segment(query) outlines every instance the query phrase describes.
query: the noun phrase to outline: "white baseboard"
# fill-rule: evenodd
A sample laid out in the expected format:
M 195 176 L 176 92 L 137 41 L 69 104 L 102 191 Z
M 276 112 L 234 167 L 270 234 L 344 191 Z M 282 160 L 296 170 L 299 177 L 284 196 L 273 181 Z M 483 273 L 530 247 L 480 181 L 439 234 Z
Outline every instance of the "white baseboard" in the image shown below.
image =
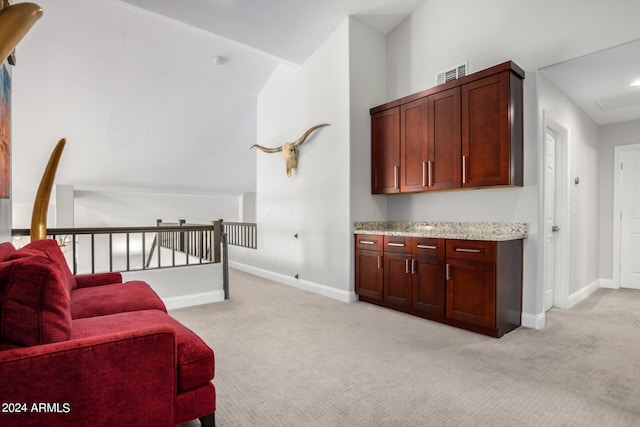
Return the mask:
M 229 266 L 238 270 L 281 283 L 300 289 L 314 293 L 344 302 L 353 302 L 357 301 L 357 295 L 353 292 L 341 290 L 317 283 L 301 279 L 297 279 L 278 273 L 233 261 L 229 261 Z M 233 293 L 232 286 L 229 293 Z
M 601 287 L 601 279 L 598 279 L 579 290 L 570 295 L 568 299 L 568 308 L 570 308 L 589 297 L 591 294 Z
M 615 289 L 619 289 L 619 286 L 614 285 L 614 283 L 612 279 L 601 279 L 603 278 L 599 279 L 601 288 Z
M 163 302 L 168 310 L 188 307 L 192 306 L 212 303 L 224 301 L 224 291 L 219 290 L 213 291 L 179 296 L 163 298 Z
M 546 322 L 545 313 L 535 314 L 527 313 L 523 312 L 521 316 L 521 326 L 523 327 L 537 329 L 543 329 Z

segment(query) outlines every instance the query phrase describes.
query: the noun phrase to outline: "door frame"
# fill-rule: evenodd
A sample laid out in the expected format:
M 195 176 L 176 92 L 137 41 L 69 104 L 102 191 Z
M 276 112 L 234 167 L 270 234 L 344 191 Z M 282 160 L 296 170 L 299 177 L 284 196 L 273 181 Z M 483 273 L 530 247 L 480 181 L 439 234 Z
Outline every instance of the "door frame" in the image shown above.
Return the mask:
M 613 195 L 614 199 L 613 204 L 613 252 L 612 271 L 613 275 L 612 286 L 615 290 L 621 288 L 621 221 L 620 216 L 622 207 L 621 200 L 621 188 L 622 172 L 619 166 L 622 162 L 625 152 L 632 151 L 640 151 L 640 144 L 636 143 L 637 144 L 622 145 L 614 147 L 614 172 L 613 181 L 614 189 Z
M 554 302 L 553 306 L 559 308 L 569 308 L 570 250 L 569 246 L 570 242 L 571 221 L 570 214 L 570 192 L 571 188 L 570 171 L 570 158 L 569 129 L 564 126 L 551 117 L 547 111 L 543 110 L 542 149 L 542 170 L 544 170 L 544 163 L 546 159 L 546 137 L 547 129 L 553 130 L 557 134 L 555 158 L 556 181 L 555 190 L 555 220 L 561 231 L 554 236 L 555 259 Z M 544 212 L 546 212 L 546 194 L 547 190 L 543 179 L 540 180 L 543 187 L 542 208 L 542 214 L 540 219 L 542 240 L 544 240 L 545 228 Z M 546 251 L 542 243 L 542 282 L 546 276 L 546 272 L 549 267 L 546 262 Z M 544 281 L 541 287 L 541 298 L 544 298 Z M 544 299 L 540 306 L 544 308 Z

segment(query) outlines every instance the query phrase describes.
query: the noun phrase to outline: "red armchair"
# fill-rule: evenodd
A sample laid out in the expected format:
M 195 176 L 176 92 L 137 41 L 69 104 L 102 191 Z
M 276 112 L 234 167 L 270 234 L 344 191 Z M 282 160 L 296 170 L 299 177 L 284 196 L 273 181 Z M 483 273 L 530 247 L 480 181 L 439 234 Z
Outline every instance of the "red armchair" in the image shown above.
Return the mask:
M 198 418 L 206 426 L 214 426 L 215 419 L 214 356 L 213 351 L 194 333 L 168 315 L 162 302 L 145 282 L 122 283 L 119 273 L 72 276 L 62 254 L 54 240 L 36 241 L 17 251 L 8 243 L 0 244 L 0 377 L 3 385 L 0 389 L 0 425 L 40 425 L 59 426 L 96 425 L 113 426 L 144 425 L 173 426 Z

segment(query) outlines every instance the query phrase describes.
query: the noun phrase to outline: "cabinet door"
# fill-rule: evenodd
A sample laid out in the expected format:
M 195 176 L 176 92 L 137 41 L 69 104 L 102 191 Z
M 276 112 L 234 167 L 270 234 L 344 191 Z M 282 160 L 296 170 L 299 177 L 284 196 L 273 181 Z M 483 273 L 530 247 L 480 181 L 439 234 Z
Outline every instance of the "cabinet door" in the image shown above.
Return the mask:
M 394 107 L 371 115 L 372 167 L 372 193 L 376 194 L 383 193 L 396 193 L 400 191 L 399 181 L 400 177 L 400 120 L 399 107 Z
M 480 79 L 462 86 L 462 187 L 473 187 L 503 185 L 509 185 L 511 173 L 510 153 L 509 80 L 509 71 Z
M 429 157 L 427 166 L 428 184 L 430 190 L 437 190 L 457 188 L 461 188 L 461 133 L 460 88 L 453 88 L 428 97 L 429 145 Z
M 445 311 L 445 262 L 443 258 L 439 258 L 424 256 L 416 256 L 412 261 L 412 308 L 419 312 L 428 313 L 443 316 Z
M 468 323 L 490 328 L 495 328 L 495 264 L 491 262 L 456 260 L 447 259 L 446 302 L 446 317 Z
M 411 261 L 408 255 L 392 253 L 384 253 L 384 299 L 386 302 L 400 306 L 407 307 L 411 305 L 411 272 L 410 268 Z
M 383 255 L 382 251 L 356 250 L 355 281 L 355 292 L 359 295 L 377 300 L 383 300 Z
M 401 192 L 423 191 L 427 190 L 428 185 L 427 174 L 428 148 L 428 105 L 427 98 L 423 98 L 400 106 L 401 118 L 400 124 L 401 142 L 400 188 Z

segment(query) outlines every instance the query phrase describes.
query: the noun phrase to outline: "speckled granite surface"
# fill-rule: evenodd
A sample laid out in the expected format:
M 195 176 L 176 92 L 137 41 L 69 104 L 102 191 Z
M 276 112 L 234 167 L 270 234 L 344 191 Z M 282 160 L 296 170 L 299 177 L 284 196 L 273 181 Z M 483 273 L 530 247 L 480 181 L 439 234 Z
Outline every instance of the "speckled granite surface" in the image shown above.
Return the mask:
M 426 222 L 405 221 L 399 222 L 390 221 L 386 222 L 355 222 L 353 228 L 355 234 L 406 236 L 475 240 L 500 241 L 522 239 L 527 237 L 528 228 L 526 223 L 471 222 L 442 222 L 438 221 Z

